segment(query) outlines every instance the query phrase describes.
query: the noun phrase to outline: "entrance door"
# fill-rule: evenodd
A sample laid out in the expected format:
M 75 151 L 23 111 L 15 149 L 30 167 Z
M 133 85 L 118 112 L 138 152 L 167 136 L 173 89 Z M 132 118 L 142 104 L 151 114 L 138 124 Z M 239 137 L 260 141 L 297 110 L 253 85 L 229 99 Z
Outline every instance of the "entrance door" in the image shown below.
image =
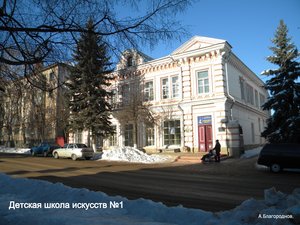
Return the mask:
M 199 147 L 199 151 L 208 151 L 213 148 L 212 135 L 212 125 L 199 125 L 198 128 L 198 133 Z

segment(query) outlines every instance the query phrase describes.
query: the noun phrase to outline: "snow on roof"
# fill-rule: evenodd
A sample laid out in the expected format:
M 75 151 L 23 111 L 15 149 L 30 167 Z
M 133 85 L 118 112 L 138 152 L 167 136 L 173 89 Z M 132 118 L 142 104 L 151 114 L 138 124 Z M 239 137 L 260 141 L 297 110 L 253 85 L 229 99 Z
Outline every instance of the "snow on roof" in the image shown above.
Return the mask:
M 161 203 L 157 203 L 150 200 L 141 199 L 135 200 L 129 200 L 120 196 L 112 197 L 100 192 L 96 192 L 85 189 L 72 188 L 59 183 L 54 184 L 49 182 L 31 179 L 19 178 L 13 178 L 4 174 L 0 173 L 0 224 L 7 225 L 59 225 L 63 224 L 82 225 L 100 225 L 104 224 L 123 225 L 138 225 L 142 224 L 153 225 L 180 224 L 184 225 L 233 224 L 279 224 L 292 225 L 293 219 L 300 218 L 300 189 L 295 189 L 293 193 L 289 195 L 278 192 L 273 188 L 265 191 L 265 200 L 260 200 L 250 199 L 245 201 L 239 206 L 232 210 L 215 213 L 198 209 L 191 209 L 180 206 L 174 207 L 168 207 Z M 288 216 L 288 218 L 278 220 L 274 217 L 264 219 L 265 215 L 279 215 Z M 38 206 L 39 202 L 41 207 L 32 207 Z

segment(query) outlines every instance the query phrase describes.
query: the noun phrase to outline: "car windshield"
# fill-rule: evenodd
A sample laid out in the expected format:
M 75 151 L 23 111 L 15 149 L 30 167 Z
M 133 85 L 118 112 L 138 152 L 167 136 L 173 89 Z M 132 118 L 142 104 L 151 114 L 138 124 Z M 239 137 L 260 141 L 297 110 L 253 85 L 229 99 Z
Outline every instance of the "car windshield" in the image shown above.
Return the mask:
M 77 146 L 77 148 L 86 148 L 88 147 L 84 144 L 76 144 Z

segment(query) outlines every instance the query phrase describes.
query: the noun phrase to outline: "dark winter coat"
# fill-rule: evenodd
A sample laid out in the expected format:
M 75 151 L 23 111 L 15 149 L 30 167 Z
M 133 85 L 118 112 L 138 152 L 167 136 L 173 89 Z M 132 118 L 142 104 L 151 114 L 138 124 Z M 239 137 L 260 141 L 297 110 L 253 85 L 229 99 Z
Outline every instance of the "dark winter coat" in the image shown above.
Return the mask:
M 215 150 L 217 154 L 220 153 L 221 149 L 221 146 L 219 142 L 218 141 L 213 149 L 214 150 Z

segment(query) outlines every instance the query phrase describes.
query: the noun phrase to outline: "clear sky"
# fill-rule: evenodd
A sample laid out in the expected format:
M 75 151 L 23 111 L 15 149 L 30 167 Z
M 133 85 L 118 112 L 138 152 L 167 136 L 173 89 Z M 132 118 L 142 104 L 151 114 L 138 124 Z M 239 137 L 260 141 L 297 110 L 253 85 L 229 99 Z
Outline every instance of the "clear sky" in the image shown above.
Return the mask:
M 273 45 L 271 41 L 278 26 L 280 19 L 283 19 L 289 30 L 289 35 L 300 52 L 300 0 L 198 0 L 184 12 L 178 15 L 178 19 L 188 28 L 191 36 L 185 37 L 180 41 L 175 40 L 168 43 L 161 43 L 151 51 L 146 49 L 143 52 L 154 58 L 164 57 L 169 54 L 190 38 L 196 35 L 222 39 L 227 40 L 232 46 L 233 51 L 252 71 L 258 75 L 265 69 L 275 68 L 275 65 L 271 64 L 266 61 L 266 57 L 273 54 L 268 48 Z M 259 76 L 264 80 L 266 80 L 266 76 Z

